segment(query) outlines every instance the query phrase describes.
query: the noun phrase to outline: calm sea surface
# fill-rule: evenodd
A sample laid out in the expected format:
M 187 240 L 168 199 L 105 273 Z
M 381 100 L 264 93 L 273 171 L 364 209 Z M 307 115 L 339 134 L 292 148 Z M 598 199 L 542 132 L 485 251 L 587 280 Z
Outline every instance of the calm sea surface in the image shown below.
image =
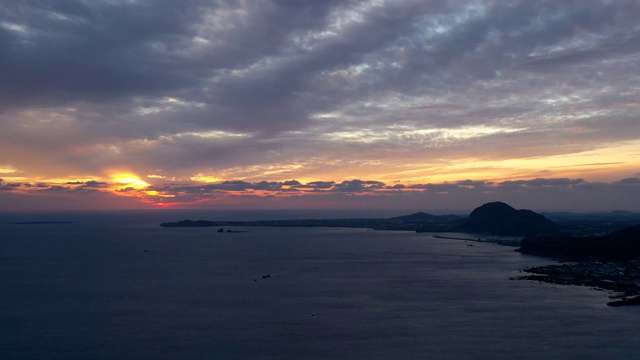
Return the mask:
M 608 293 L 586 288 L 510 280 L 520 268 L 553 263 L 549 260 L 519 254 L 510 247 L 434 238 L 427 234 L 336 228 L 245 228 L 243 233 L 218 233 L 216 228 L 160 228 L 158 222 L 184 219 L 287 218 L 286 213 L 228 213 L 196 217 L 194 213 L 103 213 L 52 215 L 0 215 L 0 359 L 627 359 L 640 358 L 640 307 L 607 308 Z M 5 222 L 30 220 L 73 220 L 77 223 L 48 225 L 18 225 Z

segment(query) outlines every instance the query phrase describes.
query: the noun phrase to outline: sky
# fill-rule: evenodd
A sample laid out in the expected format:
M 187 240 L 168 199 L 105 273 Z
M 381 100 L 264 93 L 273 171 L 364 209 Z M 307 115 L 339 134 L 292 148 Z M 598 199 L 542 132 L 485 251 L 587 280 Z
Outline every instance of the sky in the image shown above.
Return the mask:
M 88 0 L 22 1 L 0 3 L 0 211 L 35 211 L 97 209 L 226 208 L 281 209 L 312 208 L 453 210 L 473 208 L 490 201 L 505 201 L 517 208 L 540 210 L 640 210 L 640 1 L 497 1 L 359 0 L 203 1 Z

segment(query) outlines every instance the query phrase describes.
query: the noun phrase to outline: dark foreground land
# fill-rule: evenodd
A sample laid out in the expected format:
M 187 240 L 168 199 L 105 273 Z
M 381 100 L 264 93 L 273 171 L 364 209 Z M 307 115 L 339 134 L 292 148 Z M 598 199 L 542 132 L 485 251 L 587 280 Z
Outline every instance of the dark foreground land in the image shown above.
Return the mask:
M 553 284 L 564 285 L 587 286 L 595 289 L 613 292 L 618 294 L 611 297 L 620 299 L 620 300 L 609 302 L 609 306 L 640 305 L 640 259 L 625 261 L 610 261 L 602 262 L 593 260 L 568 264 L 543 266 L 524 269 L 522 271 L 528 274 L 513 279 L 536 281 Z
M 567 260 L 577 262 L 572 264 L 552 265 L 531 268 L 522 270 L 530 274 L 518 278 L 555 284 L 588 286 L 597 289 L 620 293 L 621 300 L 607 303 L 612 306 L 640 305 L 640 225 L 634 225 L 602 236 L 529 238 L 521 240 L 520 252 L 530 254 Z
M 613 261 L 628 260 L 640 258 L 640 225 L 634 225 L 623 229 L 617 230 L 602 236 L 593 236 L 577 237 L 571 236 L 549 237 L 526 238 L 521 240 L 521 246 L 519 250 L 523 253 L 558 258 L 573 260 L 582 260 L 595 259 L 603 261 Z

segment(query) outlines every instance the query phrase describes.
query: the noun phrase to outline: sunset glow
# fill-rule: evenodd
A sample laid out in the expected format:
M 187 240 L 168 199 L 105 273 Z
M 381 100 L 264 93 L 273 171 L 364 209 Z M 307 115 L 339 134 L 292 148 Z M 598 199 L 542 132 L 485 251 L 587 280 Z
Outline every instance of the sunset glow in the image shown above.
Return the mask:
M 144 189 L 150 186 L 151 185 L 139 179 L 131 177 L 125 177 L 123 178 L 116 178 L 115 181 L 116 183 L 121 184 L 122 188 L 132 188 L 138 190 Z
M 480 201 L 507 200 L 523 207 L 566 209 L 640 209 L 640 163 L 640 52 L 638 47 L 640 4 L 633 2 L 503 2 L 445 1 L 437 3 L 362 0 L 353 2 L 300 2 L 295 9 L 276 2 L 184 2 L 178 18 L 173 7 L 145 1 L 1 5 L 0 36 L 3 42 L 0 99 L 0 210 L 151 208 L 246 208 L 362 208 L 371 207 L 443 210 L 477 206 Z

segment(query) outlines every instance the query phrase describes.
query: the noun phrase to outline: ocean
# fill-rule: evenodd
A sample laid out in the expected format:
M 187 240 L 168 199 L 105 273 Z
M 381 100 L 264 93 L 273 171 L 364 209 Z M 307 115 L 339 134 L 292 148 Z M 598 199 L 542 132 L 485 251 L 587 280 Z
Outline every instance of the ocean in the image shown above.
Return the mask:
M 564 359 L 640 359 L 640 307 L 607 307 L 609 293 L 582 287 L 554 285 L 510 279 L 521 274 L 518 269 L 555 263 L 548 259 L 520 254 L 514 248 L 495 244 L 436 238 L 428 233 L 339 228 L 231 228 L 238 233 L 217 232 L 218 228 L 160 228 L 159 222 L 186 219 L 229 220 L 348 216 L 344 214 L 313 212 L 124 212 L 0 215 L 0 359 Z M 7 224 L 24 221 L 73 221 L 59 224 Z

